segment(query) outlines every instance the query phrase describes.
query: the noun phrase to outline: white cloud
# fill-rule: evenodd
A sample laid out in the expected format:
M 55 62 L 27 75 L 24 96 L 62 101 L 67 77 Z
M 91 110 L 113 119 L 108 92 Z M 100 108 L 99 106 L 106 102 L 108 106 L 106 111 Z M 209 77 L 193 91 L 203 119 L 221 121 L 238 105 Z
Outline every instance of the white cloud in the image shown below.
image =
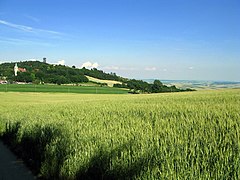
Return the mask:
M 65 65 L 65 60 L 60 60 L 56 63 L 60 65 Z
M 84 67 L 87 68 L 92 66 L 92 63 L 88 61 L 88 62 L 83 63 L 81 66 L 82 69 Z
M 0 37 L 0 43 L 3 42 L 1 43 L 6 43 L 14 45 L 18 45 L 22 46 L 24 45 L 25 47 L 25 45 L 29 46 L 34 45 L 47 46 L 54 47 L 54 45 L 52 44 L 41 41 L 27 40 L 22 39 L 10 38 L 4 38 Z
M 17 29 L 28 32 L 32 32 L 33 28 L 31 27 L 20 25 L 11 23 L 6 21 L 0 20 L 0 24 L 6 25 L 6 26 Z
M 168 70 L 166 68 L 162 70 L 165 72 Z
M 193 70 L 195 68 L 191 66 L 192 67 L 188 67 L 189 70 Z
M 146 67 L 145 70 L 148 71 L 156 71 L 158 69 L 155 67 Z
M 96 68 L 100 65 L 96 62 L 92 64 L 92 68 Z
M 93 63 L 92 63 L 89 61 L 86 62 L 81 65 L 81 69 L 82 68 L 84 67 L 88 69 L 97 68 L 99 67 L 99 64 L 97 62 Z
M 35 33 L 46 33 L 51 34 L 60 35 L 61 33 L 55 31 L 40 29 L 35 28 L 28 26 L 16 24 L 2 20 L 0 20 L 0 24 L 16 29 L 26 32 Z

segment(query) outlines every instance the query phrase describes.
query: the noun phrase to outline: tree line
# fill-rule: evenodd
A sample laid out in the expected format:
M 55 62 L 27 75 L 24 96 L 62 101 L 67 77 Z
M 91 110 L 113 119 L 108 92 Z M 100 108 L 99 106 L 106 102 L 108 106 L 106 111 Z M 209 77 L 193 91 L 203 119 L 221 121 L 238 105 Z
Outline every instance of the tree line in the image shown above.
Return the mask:
M 114 87 L 122 88 L 126 88 L 131 90 L 132 93 L 155 93 L 170 92 L 174 92 L 191 91 L 195 91 L 192 89 L 185 89 L 185 90 L 177 88 L 177 87 L 173 85 L 174 86 L 169 86 L 163 85 L 161 81 L 157 80 L 154 80 L 153 84 L 149 83 L 146 82 L 141 80 L 131 79 L 122 84 L 114 84 Z

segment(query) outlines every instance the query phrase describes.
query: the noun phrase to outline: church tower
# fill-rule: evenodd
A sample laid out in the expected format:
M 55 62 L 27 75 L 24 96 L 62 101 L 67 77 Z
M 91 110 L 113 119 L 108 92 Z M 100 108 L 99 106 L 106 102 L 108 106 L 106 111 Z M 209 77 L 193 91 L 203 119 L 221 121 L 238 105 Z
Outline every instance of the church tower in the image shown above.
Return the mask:
M 18 68 L 17 63 L 15 63 L 14 70 L 15 76 L 17 76 Z

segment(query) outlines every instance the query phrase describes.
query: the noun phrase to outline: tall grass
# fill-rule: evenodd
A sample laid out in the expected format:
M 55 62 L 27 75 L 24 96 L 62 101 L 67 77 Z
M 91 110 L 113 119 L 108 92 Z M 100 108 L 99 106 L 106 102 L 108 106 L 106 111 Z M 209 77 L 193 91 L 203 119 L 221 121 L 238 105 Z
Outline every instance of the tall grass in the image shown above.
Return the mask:
M 239 112 L 240 106 L 240 90 L 226 90 L 222 91 L 204 91 L 183 93 L 140 95 L 93 95 L 59 94 L 11 93 L 0 93 L 1 104 L 0 109 L 0 132 L 5 140 L 11 142 L 12 146 L 23 154 L 23 158 L 45 178 L 66 179 L 239 179 L 240 169 L 240 116 Z

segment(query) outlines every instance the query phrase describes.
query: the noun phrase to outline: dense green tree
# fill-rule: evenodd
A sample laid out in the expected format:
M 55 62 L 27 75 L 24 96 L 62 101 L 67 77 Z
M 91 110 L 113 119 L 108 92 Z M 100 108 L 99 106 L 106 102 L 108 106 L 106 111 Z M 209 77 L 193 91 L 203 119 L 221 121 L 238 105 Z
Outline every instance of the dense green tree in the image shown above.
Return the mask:
M 32 82 L 34 80 L 33 77 L 30 72 L 19 72 L 17 76 L 15 77 L 16 81 L 30 83 L 28 82 Z
M 163 91 L 163 87 L 162 83 L 158 80 L 154 80 L 153 86 L 152 84 L 151 87 L 151 92 L 155 93 L 162 92 Z

